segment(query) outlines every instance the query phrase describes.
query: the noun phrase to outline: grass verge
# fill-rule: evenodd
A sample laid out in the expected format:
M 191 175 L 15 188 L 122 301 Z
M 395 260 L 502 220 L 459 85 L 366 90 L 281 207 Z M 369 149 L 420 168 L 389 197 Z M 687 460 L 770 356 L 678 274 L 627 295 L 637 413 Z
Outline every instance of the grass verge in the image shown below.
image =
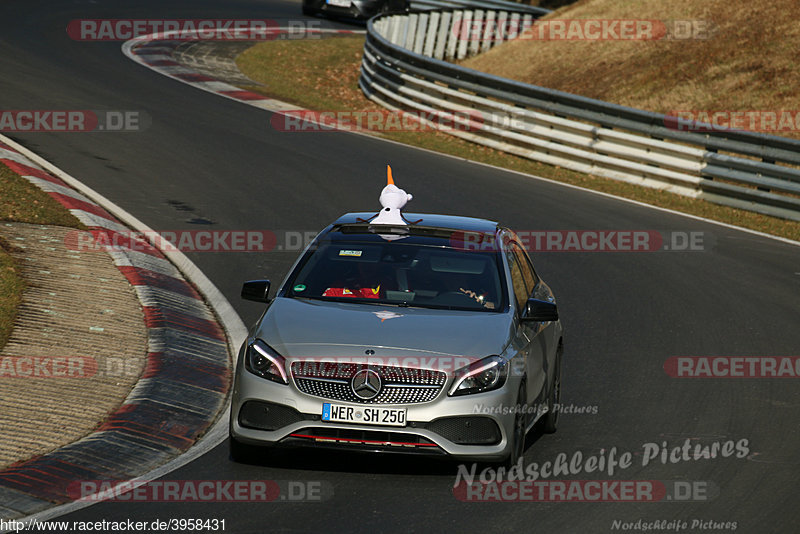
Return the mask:
M 16 263 L 12 257 L 8 254 L 9 245 L 0 237 L 0 349 L 6 344 L 12 331 L 17 309 L 21 301 L 21 293 L 25 287 L 25 283 L 21 277 Z
M 307 109 L 333 111 L 364 111 L 380 109 L 378 105 L 367 99 L 358 87 L 359 68 L 363 49 L 363 37 L 337 37 L 323 40 L 275 41 L 258 43 L 237 57 L 237 65 L 244 74 L 261 85 L 243 86 L 248 90 L 285 101 Z M 443 132 L 379 132 L 377 136 L 496 166 L 536 175 L 602 192 L 795 240 L 800 240 L 800 223 L 794 222 L 718 205 L 657 190 L 575 172 L 561 168 L 539 163 L 458 139 Z
M 543 18 L 573 21 L 592 19 L 653 21 L 653 39 L 539 39 L 540 35 L 550 36 L 546 22 L 541 23 L 538 30 L 463 62 L 464 66 L 496 75 L 640 109 L 667 114 L 678 111 L 730 112 L 787 111 L 793 119 L 797 115 L 800 84 L 797 50 L 800 45 L 800 28 L 789 14 L 797 10 L 797 0 L 671 0 L 667 2 L 631 2 L 627 0 L 588 0 L 565 7 Z M 742 127 L 800 139 L 800 125 L 756 120 L 751 125 L 748 119 Z
M 0 162 L 0 225 L 4 222 L 19 222 L 84 228 L 70 212 L 51 197 Z M 13 244 L 7 242 L 0 237 L 0 349 L 4 346 L 11 333 L 25 283 L 21 276 L 18 266 L 9 253 Z

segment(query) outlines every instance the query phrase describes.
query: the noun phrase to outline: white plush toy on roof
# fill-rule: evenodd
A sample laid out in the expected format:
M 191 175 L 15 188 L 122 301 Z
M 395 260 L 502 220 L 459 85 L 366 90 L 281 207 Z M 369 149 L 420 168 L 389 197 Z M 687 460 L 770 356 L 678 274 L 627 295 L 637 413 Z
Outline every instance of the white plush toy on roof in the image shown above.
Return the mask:
M 412 200 L 412 195 L 407 193 L 395 185 L 393 180 L 391 167 L 387 164 L 387 185 L 383 188 L 379 199 L 383 208 L 375 218 L 370 223 L 375 224 L 407 225 L 407 223 L 404 219 L 401 211 L 408 201 Z

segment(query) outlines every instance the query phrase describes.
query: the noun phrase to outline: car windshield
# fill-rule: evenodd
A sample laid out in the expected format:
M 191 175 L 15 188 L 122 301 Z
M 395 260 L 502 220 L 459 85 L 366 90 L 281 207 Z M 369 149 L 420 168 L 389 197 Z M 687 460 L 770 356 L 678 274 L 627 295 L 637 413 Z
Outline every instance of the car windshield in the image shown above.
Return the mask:
M 498 256 L 492 252 L 463 251 L 453 248 L 395 241 L 367 242 L 344 241 L 321 244 L 307 254 L 288 282 L 285 296 L 292 298 L 304 298 L 416 307 L 484 311 L 501 311 L 505 306 L 505 294 L 498 264 Z

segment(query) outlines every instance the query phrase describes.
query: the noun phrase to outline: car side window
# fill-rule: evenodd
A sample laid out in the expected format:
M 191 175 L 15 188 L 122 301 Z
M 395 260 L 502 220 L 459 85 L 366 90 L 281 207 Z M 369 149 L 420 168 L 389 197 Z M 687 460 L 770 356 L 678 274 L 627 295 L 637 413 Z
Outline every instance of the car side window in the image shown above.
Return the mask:
M 524 310 L 529 294 L 527 290 L 521 266 L 516 256 L 512 251 L 507 249 L 506 252 L 506 256 L 508 261 L 512 285 L 517 306 L 519 310 Z
M 533 292 L 534 288 L 538 281 L 538 279 L 527 255 L 521 247 L 515 243 L 511 243 L 510 248 L 518 260 L 523 278 L 527 289 L 527 294 L 530 296 Z

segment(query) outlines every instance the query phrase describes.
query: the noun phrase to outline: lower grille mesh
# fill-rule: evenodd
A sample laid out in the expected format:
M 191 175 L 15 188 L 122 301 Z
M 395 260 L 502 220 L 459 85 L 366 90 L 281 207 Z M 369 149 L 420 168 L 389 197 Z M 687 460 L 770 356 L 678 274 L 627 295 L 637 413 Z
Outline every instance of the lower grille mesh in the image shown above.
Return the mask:
M 491 418 L 483 416 L 457 416 L 437 419 L 424 425 L 427 429 L 438 434 L 454 443 L 464 445 L 489 445 L 499 443 L 501 439 L 500 429 L 495 421 Z

